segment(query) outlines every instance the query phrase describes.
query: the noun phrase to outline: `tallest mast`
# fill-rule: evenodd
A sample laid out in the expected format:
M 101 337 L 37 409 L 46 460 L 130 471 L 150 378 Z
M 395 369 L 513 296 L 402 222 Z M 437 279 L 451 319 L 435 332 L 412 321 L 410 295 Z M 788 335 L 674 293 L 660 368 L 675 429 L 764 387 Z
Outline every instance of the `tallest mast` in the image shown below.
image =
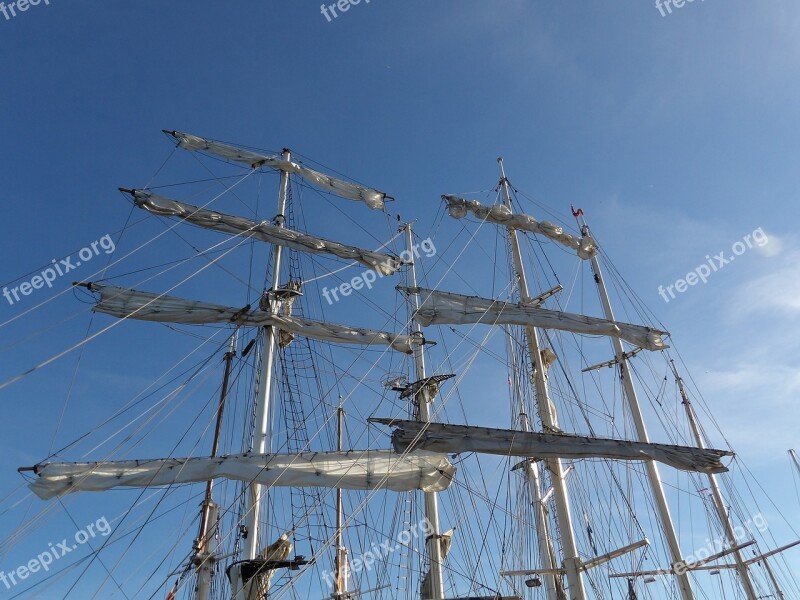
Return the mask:
M 581 573 L 581 561 L 578 554 L 570 509 L 563 465 L 560 459 L 548 459 L 546 463 L 551 475 L 558 522 L 560 527 L 564 559 L 564 570 L 566 574 L 569 600 L 587 600 Z M 539 416 L 544 428 L 551 432 L 557 429 L 557 421 L 549 396 L 544 363 L 540 349 L 537 329 L 528 325 L 525 330 L 530 355 L 534 370 L 534 380 Z M 517 231 L 510 228 L 509 233 L 515 269 L 518 280 L 521 305 L 530 304 L 533 300 L 529 292 L 521 254 Z M 505 206 L 511 211 L 512 206 L 508 183 L 501 156 L 498 160 L 501 176 L 501 185 L 503 192 Z
M 276 348 L 276 330 L 274 326 L 264 326 L 263 331 L 263 349 L 258 389 L 256 399 L 255 427 L 252 448 L 253 454 L 263 454 L 267 453 L 272 373 Z M 243 555 L 244 560 L 254 560 L 259 552 L 258 546 L 260 534 L 262 485 L 253 483 L 248 488 L 245 519 L 246 534 Z M 282 245 L 275 245 L 273 253 L 272 275 L 271 286 L 266 292 L 271 311 L 276 312 L 278 299 L 275 293 L 279 288 L 283 250 Z M 285 212 L 288 192 L 289 172 L 281 170 L 280 175 L 280 184 L 276 215 L 274 219 L 274 225 L 281 228 L 285 226 Z M 287 162 L 291 162 L 291 152 L 285 148 L 282 153 L 282 159 Z M 245 589 L 242 584 L 241 591 Z

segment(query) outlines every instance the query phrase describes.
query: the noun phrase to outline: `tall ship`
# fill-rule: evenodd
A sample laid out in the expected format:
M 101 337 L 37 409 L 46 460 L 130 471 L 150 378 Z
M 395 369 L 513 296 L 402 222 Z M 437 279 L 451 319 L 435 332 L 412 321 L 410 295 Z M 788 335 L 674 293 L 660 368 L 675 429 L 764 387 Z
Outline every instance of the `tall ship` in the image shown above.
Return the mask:
M 800 598 L 800 578 L 790 566 L 800 540 L 774 537 L 767 521 L 781 518 L 744 462 L 728 444 L 667 331 L 614 266 L 598 239 L 626 232 L 592 230 L 588 205 L 557 213 L 515 187 L 502 159 L 486 168 L 486 189 L 407 201 L 351 179 L 290 150 L 268 151 L 166 130 L 172 151 L 146 186 L 119 188 L 130 208 L 109 263 L 57 301 L 85 303 L 86 337 L 53 358 L 101 349 L 105 375 L 128 381 L 129 397 L 97 397 L 96 420 L 70 424 L 69 441 L 18 470 L 40 503 L 16 536 L 58 511 L 75 511 L 90 502 L 107 510 L 109 534 L 3 591 L 14 598 L 271 599 L 548 600 Z

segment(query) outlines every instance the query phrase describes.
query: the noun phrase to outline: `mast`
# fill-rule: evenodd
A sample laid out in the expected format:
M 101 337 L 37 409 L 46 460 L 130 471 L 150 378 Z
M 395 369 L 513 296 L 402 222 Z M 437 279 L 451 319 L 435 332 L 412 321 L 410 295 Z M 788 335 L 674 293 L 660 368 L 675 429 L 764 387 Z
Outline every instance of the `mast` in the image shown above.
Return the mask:
M 343 523 L 344 519 L 343 500 L 343 493 L 341 488 L 337 488 L 336 497 L 336 504 L 337 508 L 336 517 L 336 541 L 335 539 L 336 552 L 334 570 L 334 590 L 331 598 L 338 599 L 349 598 L 348 590 L 347 555 L 347 550 L 343 542 Z M 342 405 L 342 399 L 340 395 L 339 401 L 340 401 L 337 411 L 338 418 L 337 425 L 337 448 L 340 453 L 343 449 L 343 425 L 344 411 Z
M 798 459 L 798 455 L 794 449 L 791 449 L 788 451 L 798 471 L 799 474 L 800 472 L 800 459 Z
M 424 492 L 425 515 L 429 525 L 430 533 L 426 539 L 426 543 L 430 564 L 429 576 L 431 596 L 422 600 L 442 600 L 444 596 L 444 589 L 442 573 L 442 555 L 441 532 L 439 521 L 438 498 L 436 492 Z M 421 422 L 430 422 L 429 402 L 434 400 L 429 395 L 429 386 L 423 384 L 415 396 L 418 405 L 416 419 Z M 416 267 L 414 262 L 412 226 L 408 222 L 403 228 L 406 234 L 406 241 L 407 249 L 411 258 L 410 271 L 411 287 L 417 287 Z M 426 370 L 423 344 L 415 344 L 413 351 L 416 369 L 416 376 L 418 381 L 423 381 L 426 377 Z M 413 294 L 413 309 L 418 310 L 420 306 L 419 294 Z M 421 326 L 413 320 L 412 330 L 414 334 L 421 335 Z
M 680 546 L 671 517 L 658 467 L 654 461 L 647 461 L 645 465 L 662 526 L 670 552 L 673 565 L 683 562 Z M 627 365 L 627 357 L 620 339 L 612 336 L 611 340 L 630 411 L 637 433 L 638 440 L 649 444 L 649 438 L 634 384 Z M 592 268 L 606 319 L 614 322 L 614 315 L 607 290 L 600 267 L 597 253 L 591 259 Z M 694 600 L 694 595 L 687 573 L 675 573 L 682 600 Z M 583 223 L 582 232 L 584 236 L 589 234 L 589 228 Z
M 272 371 L 275 354 L 276 330 L 274 326 L 265 326 L 263 330 L 263 350 L 256 404 L 255 428 L 252 453 L 263 454 L 267 451 L 271 391 L 272 385 Z M 243 559 L 254 560 L 259 552 L 258 546 L 260 534 L 261 504 L 261 484 L 250 484 L 247 496 L 245 521 L 246 535 L 243 554 Z M 270 296 L 269 301 L 273 312 L 277 310 L 277 298 L 273 293 L 279 288 L 283 247 L 276 244 L 273 253 L 273 261 L 271 287 L 267 292 Z M 276 215 L 274 219 L 274 226 L 284 228 L 289 172 L 281 170 L 280 183 Z M 285 148 L 282 153 L 283 160 L 291 162 L 291 152 Z M 240 590 L 244 590 L 243 584 Z
M 218 507 L 213 501 L 213 493 L 214 479 L 207 481 L 204 501 L 202 507 L 200 533 L 195 545 L 195 562 L 198 566 L 198 574 L 195 595 L 196 600 L 207 600 L 209 596 L 214 567 L 215 542 L 216 526 Z M 219 403 L 216 415 L 216 420 L 211 452 L 211 458 L 218 456 L 225 401 L 226 400 L 233 359 L 236 354 L 237 331 L 231 336 L 229 348 L 224 357 L 225 365 Z
M 729 543 L 734 550 L 735 566 L 748 600 L 759 600 L 750 575 L 749 570 L 738 546 L 737 538 L 731 518 L 726 508 L 725 500 L 715 475 L 709 474 L 708 479 L 714 505 Z M 699 448 L 705 448 L 706 445 L 693 408 L 682 379 L 679 375 L 672 359 L 670 363 L 681 394 L 682 400 L 695 441 Z
M 776 576 L 769 563 L 767 557 L 763 557 L 760 561 L 763 565 L 772 583 L 777 595 L 775 596 L 780 600 L 785 600 L 785 596 L 781 588 Z
M 560 529 L 564 556 L 563 565 L 566 575 L 570 600 L 586 600 L 587 597 L 582 578 L 581 560 L 578 554 L 570 509 L 563 465 L 560 459 L 548 459 L 546 463 L 551 475 L 557 517 Z M 557 430 L 557 419 L 551 402 L 536 328 L 527 325 L 525 331 L 530 354 L 534 370 L 534 378 L 539 416 L 545 429 L 551 431 Z M 517 230 L 509 229 L 513 258 L 519 285 L 520 300 L 522 304 L 530 303 L 532 299 L 529 292 L 518 239 Z M 501 156 L 498 160 L 501 174 L 501 183 L 506 207 L 512 211 L 512 206 L 508 183 Z
M 560 580 L 555 573 L 555 553 L 547 519 L 546 508 L 543 498 L 539 468 L 535 460 L 526 460 L 523 464 L 531 495 L 532 504 L 534 511 L 536 532 L 541 569 L 549 572 L 543 575 L 546 593 L 548 600 L 562 600 L 564 596 L 563 587 Z M 519 378 L 518 367 L 513 357 L 513 351 L 511 333 L 507 331 L 507 340 L 514 378 L 514 382 L 519 398 L 519 413 L 522 431 L 532 431 L 529 418 L 525 410 L 522 393 L 519 387 Z

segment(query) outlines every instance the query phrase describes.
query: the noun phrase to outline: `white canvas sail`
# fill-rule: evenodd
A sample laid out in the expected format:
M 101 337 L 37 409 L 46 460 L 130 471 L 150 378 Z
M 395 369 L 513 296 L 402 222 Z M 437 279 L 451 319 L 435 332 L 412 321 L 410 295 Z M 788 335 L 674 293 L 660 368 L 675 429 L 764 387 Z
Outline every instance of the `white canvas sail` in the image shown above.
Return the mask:
M 389 450 L 355 450 L 347 452 L 312 452 L 296 454 L 242 454 L 211 458 L 170 458 L 166 459 L 68 463 L 47 463 L 33 467 L 37 478 L 28 487 L 43 500 L 79 491 L 104 491 L 119 487 L 151 487 L 202 482 L 217 478 L 222 478 L 257 483 L 265 486 L 338 488 L 352 490 L 385 489 L 400 492 L 416 490 L 441 491 L 449 486 L 455 474 L 455 469 L 445 455 L 423 451 L 399 454 Z
M 166 131 L 177 140 L 180 147 L 192 151 L 205 151 L 225 159 L 245 164 L 253 168 L 265 166 L 275 169 L 297 174 L 319 188 L 344 198 L 363 202 L 372 209 L 383 210 L 384 202 L 388 195 L 375 189 L 359 185 L 340 179 L 332 177 L 294 162 L 285 160 L 277 156 L 269 156 L 177 131 Z
M 579 238 L 564 232 L 563 228 L 548 221 L 539 221 L 530 215 L 519 213 L 513 213 L 504 205 L 485 206 L 475 200 L 468 200 L 452 195 L 443 195 L 442 198 L 447 204 L 449 215 L 454 218 L 461 219 L 471 212 L 478 218 L 499 225 L 544 236 L 576 251 L 579 257 L 585 260 L 593 257 L 598 250 L 595 241 L 589 236 Z
M 732 452 L 720 450 L 652 443 L 648 443 L 562 434 L 554 434 L 497 429 L 470 426 L 387 419 L 371 419 L 371 421 L 391 426 L 394 430 L 392 440 L 396 452 L 405 452 L 410 446 L 417 450 L 447 453 L 475 452 L 505 456 L 532 457 L 541 459 L 556 458 L 601 458 L 632 461 L 654 460 L 680 470 L 710 474 L 724 472 L 728 470 L 719 460 L 724 456 L 733 456 Z
M 425 341 L 418 337 L 330 323 L 268 313 L 260 310 L 255 311 L 123 288 L 90 283 L 87 289 L 100 294 L 100 299 L 92 310 L 120 318 L 186 324 L 233 323 L 246 326 L 274 326 L 294 334 L 317 340 L 366 346 L 378 345 L 387 346 L 402 353 L 411 353 L 414 346 Z
M 277 569 L 264 568 L 255 574 L 244 586 L 245 591 L 244 595 L 247 600 L 263 600 L 268 593 L 271 580 L 277 572 Z M 258 561 L 270 562 L 277 561 L 284 561 L 288 559 L 294 545 L 289 540 L 292 532 L 288 531 L 283 534 L 273 543 L 262 550 L 257 557 Z
M 613 336 L 649 350 L 659 350 L 667 348 L 662 336 L 667 336 L 667 332 L 643 326 L 618 322 L 587 316 L 516 304 L 507 303 L 495 300 L 421 288 L 397 287 L 404 292 L 420 294 L 422 305 L 413 318 L 423 326 L 447 324 L 472 324 L 477 323 L 495 325 L 519 325 L 567 331 L 579 334 Z
M 400 259 L 388 254 L 366 250 L 317 237 L 282 227 L 278 227 L 266 222 L 259 222 L 244 218 L 205 209 L 189 204 L 160 196 L 144 190 L 124 190 L 132 195 L 137 206 L 157 216 L 176 217 L 197 226 L 234 235 L 243 235 L 269 243 L 283 246 L 307 253 L 327 253 L 346 260 L 354 260 L 385 275 L 390 275 L 397 271 L 402 264 Z

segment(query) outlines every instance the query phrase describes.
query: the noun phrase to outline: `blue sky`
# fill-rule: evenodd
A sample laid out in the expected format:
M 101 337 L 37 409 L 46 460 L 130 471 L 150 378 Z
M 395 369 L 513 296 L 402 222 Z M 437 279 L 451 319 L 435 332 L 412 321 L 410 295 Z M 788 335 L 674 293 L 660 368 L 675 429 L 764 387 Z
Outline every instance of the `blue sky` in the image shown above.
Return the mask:
M 663 18 L 652 2 L 564 2 L 536 0 L 363 1 L 329 23 L 315 2 L 85 2 L 50 0 L 7 20 L 0 13 L 0 168 L 5 219 L 0 220 L 1 280 L 17 286 L 20 278 L 124 226 L 129 209 L 116 191 L 117 186 L 143 186 L 172 151 L 160 132 L 163 127 L 262 148 L 290 147 L 352 177 L 391 192 L 403 217 L 417 219 L 420 236 L 440 209 L 439 193 L 488 189 L 497 182 L 495 158 L 502 153 L 513 185 L 567 217 L 570 203 L 581 206 L 607 254 L 659 320 L 665 323 L 727 438 L 787 515 L 797 515 L 800 503 L 785 450 L 799 446 L 797 420 L 800 289 L 800 247 L 794 225 L 798 216 L 800 136 L 800 4 L 786 0 L 710 0 L 688 3 Z M 73 355 L 0 391 L 6 410 L 1 429 L 0 497 L 20 484 L 15 468 L 46 456 L 76 362 Z M 2 381 L 80 340 L 89 325 L 87 316 L 60 322 L 85 306 L 69 292 L 29 315 L 23 311 L 65 289 L 66 279 L 11 306 L 0 297 L 0 322 L 17 317 L 3 329 Z M 744 252 L 736 261 L 666 304 L 657 292 L 760 227 L 770 244 Z M 11 568 L 53 537 L 41 528 L 20 542 L 23 548 L 1 562 Z M 92 419 L 93 403 L 109 400 L 76 396 L 64 426 Z M 3 532 L 12 532 L 32 509 L 24 503 L 2 516 Z M 119 387 L 135 381 L 136 364 L 128 364 L 128 374 L 115 373 Z M 91 393 L 92 375 L 77 381 L 77 391 Z M 28 333 L 58 324 L 40 337 L 16 343 Z M 783 544 L 796 539 L 786 528 L 773 532 Z M 82 509 L 85 522 L 97 517 L 96 503 Z

